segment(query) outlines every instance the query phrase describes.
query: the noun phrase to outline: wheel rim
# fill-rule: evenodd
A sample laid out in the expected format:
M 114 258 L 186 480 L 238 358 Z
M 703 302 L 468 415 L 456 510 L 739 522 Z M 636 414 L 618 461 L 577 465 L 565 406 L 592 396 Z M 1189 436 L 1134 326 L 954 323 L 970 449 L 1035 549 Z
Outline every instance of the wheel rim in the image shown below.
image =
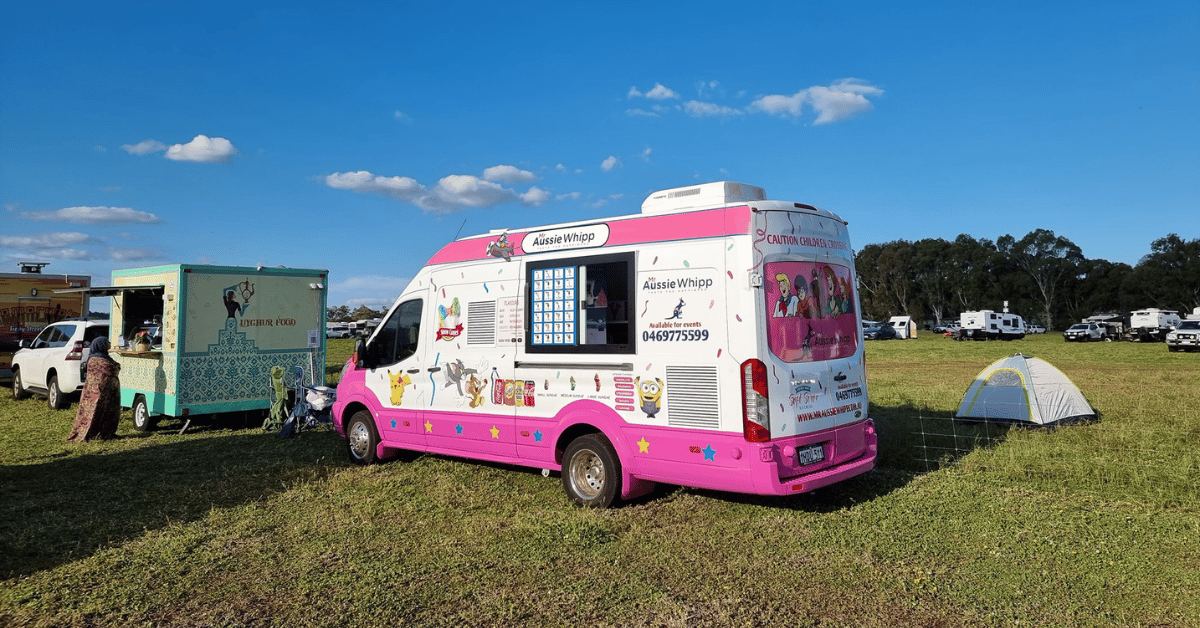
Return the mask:
M 52 382 L 49 388 L 48 397 L 51 405 L 57 408 L 59 399 L 59 392 L 57 384 L 54 382 Z
M 22 393 L 22 389 L 20 381 L 20 377 L 19 373 L 14 373 L 13 380 L 13 392 L 14 396 L 18 396 Z
M 574 490 L 582 497 L 587 500 L 593 499 L 603 491 L 605 483 L 605 469 L 603 460 L 593 451 L 589 449 L 580 449 L 572 458 L 569 469 L 569 476 Z
M 351 428 L 348 439 L 349 443 L 350 452 L 356 459 L 361 460 L 365 459 L 369 452 L 371 438 L 369 430 L 365 424 L 361 422 L 356 422 Z
M 138 404 L 135 414 L 135 424 L 139 427 L 143 427 L 147 424 L 148 418 L 148 410 L 144 404 Z

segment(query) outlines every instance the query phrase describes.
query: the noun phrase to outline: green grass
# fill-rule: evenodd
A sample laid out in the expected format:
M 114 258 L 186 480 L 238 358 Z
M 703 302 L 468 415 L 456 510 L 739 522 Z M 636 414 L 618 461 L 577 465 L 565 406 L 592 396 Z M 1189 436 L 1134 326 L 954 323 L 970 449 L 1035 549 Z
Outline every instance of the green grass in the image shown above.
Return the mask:
M 1053 335 L 1009 343 L 957 343 L 924 333 L 917 341 L 867 343 L 870 394 L 881 437 L 880 468 L 864 476 L 817 492 L 781 500 L 668 487 L 623 508 L 598 512 L 568 507 L 558 479 L 525 470 L 422 455 L 363 469 L 347 465 L 343 441 L 330 433 L 305 433 L 292 441 L 219 423 L 139 435 L 123 420 L 121 440 L 78 445 L 64 443 L 75 410 L 51 411 L 38 400 L 0 402 L 0 626 L 330 626 L 394 624 L 412 626 L 833 626 L 866 625 L 943 626 L 1200 626 L 1200 508 L 1198 489 L 1200 355 L 1168 354 L 1164 346 L 1117 343 L 1067 345 Z M 993 360 L 1018 351 L 1043 357 L 1065 372 L 1104 416 L 1096 423 L 1056 429 L 977 433 L 948 420 L 973 376 Z M 334 341 L 327 371 L 332 381 L 351 348 L 348 341 Z

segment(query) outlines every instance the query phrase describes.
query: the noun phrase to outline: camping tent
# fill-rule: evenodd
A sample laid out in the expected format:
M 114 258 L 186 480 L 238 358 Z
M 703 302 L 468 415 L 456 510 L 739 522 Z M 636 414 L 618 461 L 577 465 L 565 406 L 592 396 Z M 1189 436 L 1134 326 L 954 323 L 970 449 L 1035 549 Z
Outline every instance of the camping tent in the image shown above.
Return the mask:
M 1073 383 L 1060 371 L 1044 360 L 1019 353 L 996 361 L 982 371 L 967 390 L 956 414 L 956 418 L 1026 422 L 1042 425 L 1049 425 L 1071 420 L 1094 419 L 1098 415 Z

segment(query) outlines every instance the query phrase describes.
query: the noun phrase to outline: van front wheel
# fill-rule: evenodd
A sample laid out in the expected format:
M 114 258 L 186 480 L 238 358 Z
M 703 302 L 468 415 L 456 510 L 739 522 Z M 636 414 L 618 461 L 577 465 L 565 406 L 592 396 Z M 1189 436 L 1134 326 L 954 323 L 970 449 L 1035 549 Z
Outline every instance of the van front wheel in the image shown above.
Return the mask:
M 380 440 L 370 413 L 365 410 L 360 410 L 353 415 L 346 427 L 346 432 L 349 458 L 354 463 L 360 465 L 367 465 L 376 463 L 378 459 L 377 453 Z
M 581 506 L 599 508 L 605 508 L 613 504 L 620 489 L 621 467 L 615 451 L 607 439 L 598 434 L 588 434 L 575 439 L 569 444 L 563 457 L 562 476 L 565 491 L 572 502 Z

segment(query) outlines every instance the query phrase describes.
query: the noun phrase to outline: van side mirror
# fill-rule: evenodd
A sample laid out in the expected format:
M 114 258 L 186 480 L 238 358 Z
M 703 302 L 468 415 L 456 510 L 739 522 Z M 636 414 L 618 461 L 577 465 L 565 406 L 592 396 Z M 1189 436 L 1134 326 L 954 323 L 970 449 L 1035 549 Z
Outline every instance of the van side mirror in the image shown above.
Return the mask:
M 356 358 L 356 368 L 362 369 L 365 368 L 373 368 L 372 360 L 368 354 L 368 350 L 366 342 L 363 338 L 360 337 L 355 339 L 355 346 L 354 351 Z

